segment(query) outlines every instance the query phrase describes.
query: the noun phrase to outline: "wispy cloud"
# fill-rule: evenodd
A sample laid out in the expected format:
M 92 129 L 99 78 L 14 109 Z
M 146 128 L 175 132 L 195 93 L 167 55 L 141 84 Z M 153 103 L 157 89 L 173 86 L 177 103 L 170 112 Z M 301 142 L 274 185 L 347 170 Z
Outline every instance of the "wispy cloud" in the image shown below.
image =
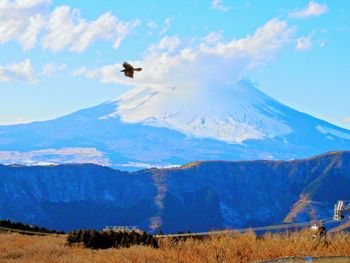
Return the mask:
M 156 22 L 154 21 L 150 21 L 146 23 L 147 28 L 149 29 L 148 34 L 150 35 L 154 33 L 152 32 L 156 29 L 157 29 L 158 26 Z
M 144 59 L 139 61 L 132 61 L 133 65 L 143 67 L 143 71 L 131 80 L 124 78 L 120 72 L 121 64 L 107 65 L 97 69 L 80 68 L 75 71 L 75 75 L 83 75 L 89 78 L 97 78 L 103 83 L 118 83 L 134 85 L 169 85 L 171 86 L 186 83 L 202 83 L 219 80 L 229 82 L 235 81 L 243 76 L 246 71 L 264 64 L 273 59 L 281 48 L 292 39 L 294 29 L 288 26 L 287 22 L 276 19 L 272 19 L 264 25 L 257 29 L 253 35 L 227 42 L 222 42 L 220 37 L 211 37 L 201 42 L 194 45 L 182 43 L 180 38 L 176 37 L 165 37 L 156 45 L 152 45 Z
M 65 70 L 67 66 L 66 64 L 58 64 L 52 63 L 48 63 L 43 66 L 41 74 L 47 76 L 56 76 L 61 72 Z
M 24 116 L 21 116 L 17 117 L 8 119 L 5 121 L 0 121 L 0 125 L 8 125 L 23 124 L 33 122 L 33 120 L 31 119 L 29 119 Z
M 171 23 L 173 20 L 173 19 L 169 17 L 165 19 L 162 27 L 159 34 L 162 35 L 164 35 L 169 29 L 171 25 Z
M 163 37 L 157 45 L 152 45 L 149 47 L 149 51 L 152 52 L 156 52 L 160 50 L 166 50 L 169 52 L 173 52 L 180 46 L 181 42 L 180 38 L 176 36 L 171 37 L 165 36 L 167 37 Z
M 55 164 L 68 163 L 93 163 L 108 166 L 112 165 L 111 164 L 108 158 L 104 156 L 104 154 L 94 148 L 63 148 L 59 149 L 50 149 L 31 151 L 27 152 L 9 151 L 0 151 L 0 163 L 7 164 L 13 164 L 15 163 L 20 164 L 31 165 L 43 163 L 51 163 Z
M 35 84 L 37 81 L 34 70 L 32 67 L 31 62 L 29 59 L 27 59 L 20 63 L 9 64 L 4 66 L 0 66 L 0 81 L 3 82 L 27 82 L 33 84 Z
M 328 6 L 325 4 L 320 4 L 314 1 L 310 1 L 307 6 L 303 9 L 301 10 L 297 10 L 289 13 L 289 17 L 298 18 L 306 18 L 315 16 L 319 16 L 326 13 L 328 10 Z
M 156 29 L 157 27 L 157 23 L 154 21 L 150 21 L 145 25 L 149 28 L 152 29 Z
M 230 10 L 231 9 L 230 7 L 226 7 L 223 2 L 223 0 L 212 0 L 211 2 L 210 9 L 219 10 L 219 11 L 226 12 Z
M 139 25 L 139 21 L 135 20 L 126 22 L 120 20 L 110 12 L 104 13 L 95 20 L 89 21 L 81 16 L 79 9 L 75 9 L 68 6 L 57 6 L 50 14 L 49 10 L 50 0 L 44 0 L 26 1 L 16 0 L 14 1 L 2 1 L 0 5 L 0 43 L 5 43 L 12 40 L 18 41 L 22 45 L 25 50 L 33 48 L 39 44 L 42 48 L 50 50 L 55 52 L 67 49 L 72 52 L 81 52 L 87 49 L 90 45 L 99 40 L 103 40 L 112 42 L 113 48 L 118 48 L 121 42 L 135 27 Z
M 98 72 L 90 70 L 85 67 L 81 67 L 76 69 L 72 72 L 72 76 L 84 76 L 89 79 L 92 79 L 98 77 Z
M 207 35 L 203 38 L 203 41 L 208 44 L 211 44 L 219 42 L 223 37 L 223 32 L 222 30 L 217 32 L 212 32 Z
M 307 35 L 309 36 L 304 36 L 297 39 L 296 40 L 296 49 L 299 50 L 304 50 L 311 49 L 313 44 L 312 43 L 311 35 Z
M 344 119 L 344 122 L 349 123 L 350 123 L 350 117 L 348 117 Z

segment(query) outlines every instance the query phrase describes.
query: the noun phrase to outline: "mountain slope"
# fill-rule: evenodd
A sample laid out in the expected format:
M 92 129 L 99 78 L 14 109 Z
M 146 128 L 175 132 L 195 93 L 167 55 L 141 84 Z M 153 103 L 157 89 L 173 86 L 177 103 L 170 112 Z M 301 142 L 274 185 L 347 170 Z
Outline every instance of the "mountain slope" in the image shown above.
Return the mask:
M 230 227 L 238 228 L 251 226 L 268 225 L 282 222 L 287 216 L 291 221 L 309 220 L 315 218 L 327 218 L 333 216 L 333 207 L 336 201 L 350 199 L 350 152 L 334 152 L 308 159 L 291 161 L 220 161 L 198 162 L 181 167 L 165 169 L 151 169 L 134 172 L 122 172 L 105 167 L 93 165 L 71 165 L 26 167 L 20 166 L 0 166 L 0 218 L 38 224 L 51 228 L 67 230 L 78 228 L 101 228 L 107 225 L 134 225 L 147 230 L 174 232 L 180 230 L 203 231 L 217 228 Z M 307 204 L 297 209 L 300 199 L 307 199 Z
M 302 158 L 328 151 L 350 149 L 350 132 L 326 122 L 292 109 L 274 100 L 255 88 L 250 82 L 243 81 L 216 89 L 211 87 L 191 90 L 191 94 L 186 93 L 183 88 L 155 89 L 141 87 L 133 90 L 118 99 L 53 120 L 20 125 L 0 126 L 0 163 L 8 164 L 15 163 L 31 164 L 40 163 L 84 163 L 88 162 L 122 168 L 132 167 L 133 168 L 158 166 L 177 165 L 196 160 L 223 160 L 282 159 Z
M 193 88 L 188 92 L 186 86 L 164 89 L 144 87 L 137 88 L 120 97 L 116 102 L 118 105 L 117 111 L 108 116 L 113 118 L 114 114 L 121 116 L 122 120 L 129 123 L 142 123 L 153 126 L 166 127 L 180 131 L 190 136 L 198 137 L 211 138 L 232 143 L 240 143 L 246 140 L 252 139 L 271 138 L 291 133 L 292 129 L 283 121 L 283 113 L 273 106 L 281 106 L 280 104 L 259 91 L 246 81 L 242 81 L 232 85 L 227 86 L 223 85 L 215 88 L 201 85 L 199 89 Z

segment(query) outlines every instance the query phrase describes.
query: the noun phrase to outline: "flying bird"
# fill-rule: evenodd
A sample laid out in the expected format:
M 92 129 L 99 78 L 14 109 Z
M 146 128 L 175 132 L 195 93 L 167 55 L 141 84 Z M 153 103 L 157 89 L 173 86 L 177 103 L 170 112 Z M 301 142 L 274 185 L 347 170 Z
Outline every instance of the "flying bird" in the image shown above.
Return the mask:
M 135 68 L 127 62 L 125 62 L 121 65 L 125 68 L 124 69 L 120 71 L 125 73 L 123 74 L 127 77 L 133 78 L 134 72 L 135 71 L 140 71 L 143 69 L 141 68 Z

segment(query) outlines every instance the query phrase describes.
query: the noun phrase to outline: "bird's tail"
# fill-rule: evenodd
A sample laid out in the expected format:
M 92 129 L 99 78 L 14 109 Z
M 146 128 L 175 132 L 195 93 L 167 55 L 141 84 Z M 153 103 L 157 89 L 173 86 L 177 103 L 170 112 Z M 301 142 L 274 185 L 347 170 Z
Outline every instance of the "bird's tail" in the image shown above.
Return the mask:
M 142 68 L 134 68 L 135 71 L 142 71 Z

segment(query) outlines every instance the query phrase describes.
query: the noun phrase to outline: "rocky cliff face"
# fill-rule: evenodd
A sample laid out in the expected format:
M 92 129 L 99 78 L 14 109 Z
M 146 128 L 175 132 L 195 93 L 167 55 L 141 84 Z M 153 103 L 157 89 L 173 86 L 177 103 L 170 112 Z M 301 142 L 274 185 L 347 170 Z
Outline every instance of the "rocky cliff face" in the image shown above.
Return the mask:
M 195 162 L 178 168 L 164 169 L 151 169 L 134 172 L 123 172 L 105 167 L 90 164 L 28 167 L 24 166 L 0 166 L 0 218 L 21 221 L 25 223 L 31 223 L 61 230 L 69 230 L 79 228 L 101 228 L 107 225 L 136 225 L 142 229 L 167 232 L 182 230 L 201 231 L 226 227 L 243 227 L 265 225 L 287 221 L 307 220 L 314 217 L 323 218 L 332 216 L 334 203 L 339 199 L 350 199 L 350 152 L 334 152 L 308 159 L 291 161 L 248 161 L 238 162 L 221 161 Z

